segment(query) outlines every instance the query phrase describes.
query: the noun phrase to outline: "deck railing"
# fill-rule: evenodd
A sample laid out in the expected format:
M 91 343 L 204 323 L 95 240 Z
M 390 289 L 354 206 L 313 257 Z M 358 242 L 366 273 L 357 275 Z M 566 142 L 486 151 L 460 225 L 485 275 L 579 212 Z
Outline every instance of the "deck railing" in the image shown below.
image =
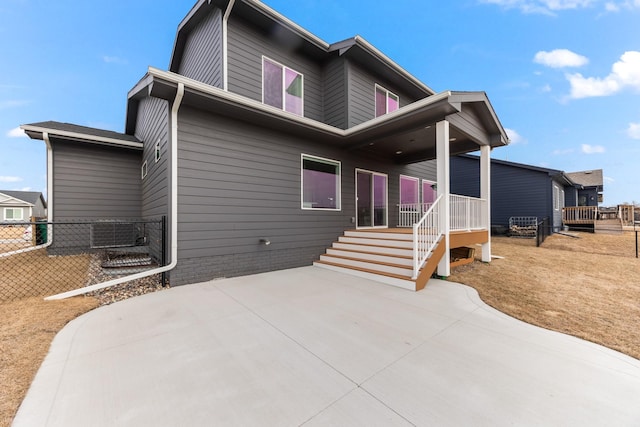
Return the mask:
M 593 224 L 597 220 L 598 216 L 598 207 L 594 206 L 582 206 L 578 207 L 567 207 L 563 208 L 562 213 L 562 217 L 563 223 L 568 224 Z
M 441 215 L 442 205 L 441 200 L 443 196 L 439 196 L 436 200 L 419 220 L 413 226 L 413 279 L 416 279 L 420 270 L 437 244 L 443 233 L 439 219 Z
M 488 229 L 486 217 L 486 200 L 477 198 L 451 194 L 450 197 L 450 231 L 468 231 L 482 229 Z M 419 221 L 432 206 L 430 203 L 414 203 L 410 204 L 398 204 L 399 212 L 398 227 L 411 227 Z
M 483 229 L 487 229 L 488 225 L 486 219 L 486 200 L 477 198 L 451 194 L 450 197 L 450 231 L 467 231 Z
M 411 227 L 418 222 L 429 209 L 432 205 L 432 203 L 412 203 L 408 204 L 398 204 L 399 214 L 399 220 L 398 227 Z

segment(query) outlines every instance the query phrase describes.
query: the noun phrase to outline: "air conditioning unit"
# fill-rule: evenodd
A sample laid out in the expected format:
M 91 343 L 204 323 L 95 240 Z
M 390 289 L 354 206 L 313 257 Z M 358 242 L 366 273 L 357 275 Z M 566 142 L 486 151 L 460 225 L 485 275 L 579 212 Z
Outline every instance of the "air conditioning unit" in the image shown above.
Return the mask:
M 92 248 L 101 248 L 124 247 L 135 246 L 136 238 L 137 236 L 135 224 L 123 222 L 101 222 L 91 224 L 90 236 Z

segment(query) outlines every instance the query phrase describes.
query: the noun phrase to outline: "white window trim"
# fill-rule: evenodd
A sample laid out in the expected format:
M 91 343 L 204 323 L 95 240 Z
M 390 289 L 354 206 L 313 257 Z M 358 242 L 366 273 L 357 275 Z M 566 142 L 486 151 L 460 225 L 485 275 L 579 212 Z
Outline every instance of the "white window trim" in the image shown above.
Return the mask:
M 341 162 L 336 160 L 302 153 L 300 163 L 300 192 L 301 208 L 302 210 L 321 211 L 342 211 L 342 205 L 341 201 L 342 193 L 342 167 Z M 321 162 L 334 163 L 338 166 L 338 176 L 337 199 L 336 208 L 322 208 L 304 207 L 304 159 L 316 160 Z
M 147 161 L 145 160 L 142 165 L 141 168 L 141 179 L 145 179 L 148 173 L 148 170 Z
M 155 143 L 154 152 L 155 161 L 157 164 L 161 158 L 161 153 L 160 142 Z
M 389 101 L 390 95 L 396 98 L 398 103 L 398 109 L 400 108 L 400 97 L 394 93 L 390 91 L 384 87 L 376 83 L 374 87 L 374 117 L 375 117 L 377 110 L 376 106 L 377 107 L 376 103 L 377 99 L 376 94 L 378 89 L 379 89 L 385 92 L 385 114 L 389 114 Z
M 553 202 L 554 206 L 553 206 L 555 211 L 559 211 L 560 209 L 560 189 L 558 185 L 554 184 L 553 185 L 553 198 L 554 196 Z
M 357 209 L 358 185 L 357 180 L 358 176 L 358 172 L 368 173 L 372 175 L 383 176 L 386 178 L 385 195 L 386 204 L 385 221 L 385 225 L 371 226 L 360 226 L 357 222 L 357 211 L 356 214 L 356 229 L 387 229 L 389 226 L 389 197 L 388 193 L 389 183 L 388 175 L 383 173 L 378 172 L 360 168 L 356 168 L 354 173 L 355 185 L 355 196 L 356 200 L 354 200 L 356 209 Z M 371 194 L 371 200 L 373 200 L 373 194 Z M 372 193 L 374 189 L 372 185 Z
M 296 73 L 301 76 L 302 80 L 302 92 L 301 96 L 302 102 L 302 106 L 300 116 L 304 117 L 305 97 L 305 81 L 304 74 L 292 68 L 286 66 L 278 61 L 272 59 L 272 58 L 262 55 L 262 60 L 261 64 L 262 70 L 262 103 L 266 105 L 264 99 L 265 91 L 264 66 L 265 60 L 267 60 L 282 67 L 283 68 L 282 77 L 282 101 L 283 105 L 280 109 L 291 114 L 299 115 L 298 114 L 286 110 L 286 99 L 285 70 L 287 69 Z
M 399 178 L 399 186 L 398 188 L 399 192 L 398 199 L 400 204 L 403 204 L 401 199 L 402 195 L 402 179 L 404 178 L 417 182 L 418 186 L 418 196 L 417 194 L 418 202 L 416 203 L 420 203 L 422 199 L 421 179 L 416 177 L 401 174 Z
M 427 202 L 425 202 L 424 191 L 424 184 L 427 183 L 432 187 L 438 184 L 434 181 L 426 179 L 422 179 L 422 183 L 421 181 L 422 186 L 420 190 L 421 194 L 421 200 L 423 204 Z M 438 188 L 434 189 L 436 192 L 437 193 L 437 189 Z M 436 199 L 437 197 L 437 195 L 436 194 Z
M 16 207 L 5 207 L 4 210 L 4 220 L 7 221 L 20 221 L 24 220 L 24 211 L 22 208 Z M 8 219 L 7 216 L 7 211 L 10 210 L 14 212 L 17 210 L 21 211 L 20 212 L 20 217 L 18 218 L 14 218 Z

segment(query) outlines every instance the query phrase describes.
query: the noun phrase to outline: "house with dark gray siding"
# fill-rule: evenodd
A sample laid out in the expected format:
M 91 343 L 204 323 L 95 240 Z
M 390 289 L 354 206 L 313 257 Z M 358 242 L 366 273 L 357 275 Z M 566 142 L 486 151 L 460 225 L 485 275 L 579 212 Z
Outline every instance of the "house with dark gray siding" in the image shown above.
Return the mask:
M 48 151 L 52 221 L 74 218 L 168 218 L 169 275 L 172 285 L 309 265 L 341 270 L 412 289 L 420 289 L 436 267 L 439 274 L 449 275 L 449 249 L 477 243 L 483 244 L 482 259 L 490 262 L 489 211 L 490 150 L 506 145 L 509 141 L 485 92 L 435 92 L 359 36 L 335 43 L 327 43 L 256 0 L 199 0 L 179 25 L 168 71 L 151 67 L 129 93 L 125 129 L 123 134 L 52 121 L 21 126 L 31 138 L 44 140 Z M 450 191 L 449 156 L 480 150 L 482 166 L 473 179 L 481 184 L 478 199 L 455 197 Z
M 558 231 L 563 227 L 563 209 L 567 206 L 576 206 L 575 202 L 571 195 L 576 193 L 576 184 L 563 171 L 507 161 L 491 159 L 491 225 L 508 229 L 510 217 L 536 217 L 539 221 L 545 218 L 549 218 L 552 229 Z M 472 155 L 451 156 L 451 191 L 455 193 L 474 197 L 478 197 L 480 193 L 479 183 L 474 179 L 479 172 L 480 158 Z

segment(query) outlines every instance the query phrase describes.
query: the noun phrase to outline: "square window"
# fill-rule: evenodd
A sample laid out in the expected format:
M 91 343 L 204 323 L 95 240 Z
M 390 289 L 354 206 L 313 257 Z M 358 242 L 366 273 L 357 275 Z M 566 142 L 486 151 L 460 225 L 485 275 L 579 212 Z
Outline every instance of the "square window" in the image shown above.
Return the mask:
M 142 165 L 141 170 L 141 178 L 144 179 L 147 175 L 148 170 L 147 165 L 147 161 L 145 160 Z
M 304 88 L 303 75 L 270 59 L 263 57 L 263 103 L 273 106 L 298 115 L 303 115 L 303 96 Z
M 5 208 L 4 211 L 4 219 L 8 221 L 18 221 L 23 219 L 23 209 L 21 208 Z
M 385 114 L 395 111 L 399 109 L 399 97 L 381 86 L 375 84 L 375 118 Z
M 341 193 L 340 189 L 341 181 L 341 162 L 302 154 L 302 209 L 341 210 Z

